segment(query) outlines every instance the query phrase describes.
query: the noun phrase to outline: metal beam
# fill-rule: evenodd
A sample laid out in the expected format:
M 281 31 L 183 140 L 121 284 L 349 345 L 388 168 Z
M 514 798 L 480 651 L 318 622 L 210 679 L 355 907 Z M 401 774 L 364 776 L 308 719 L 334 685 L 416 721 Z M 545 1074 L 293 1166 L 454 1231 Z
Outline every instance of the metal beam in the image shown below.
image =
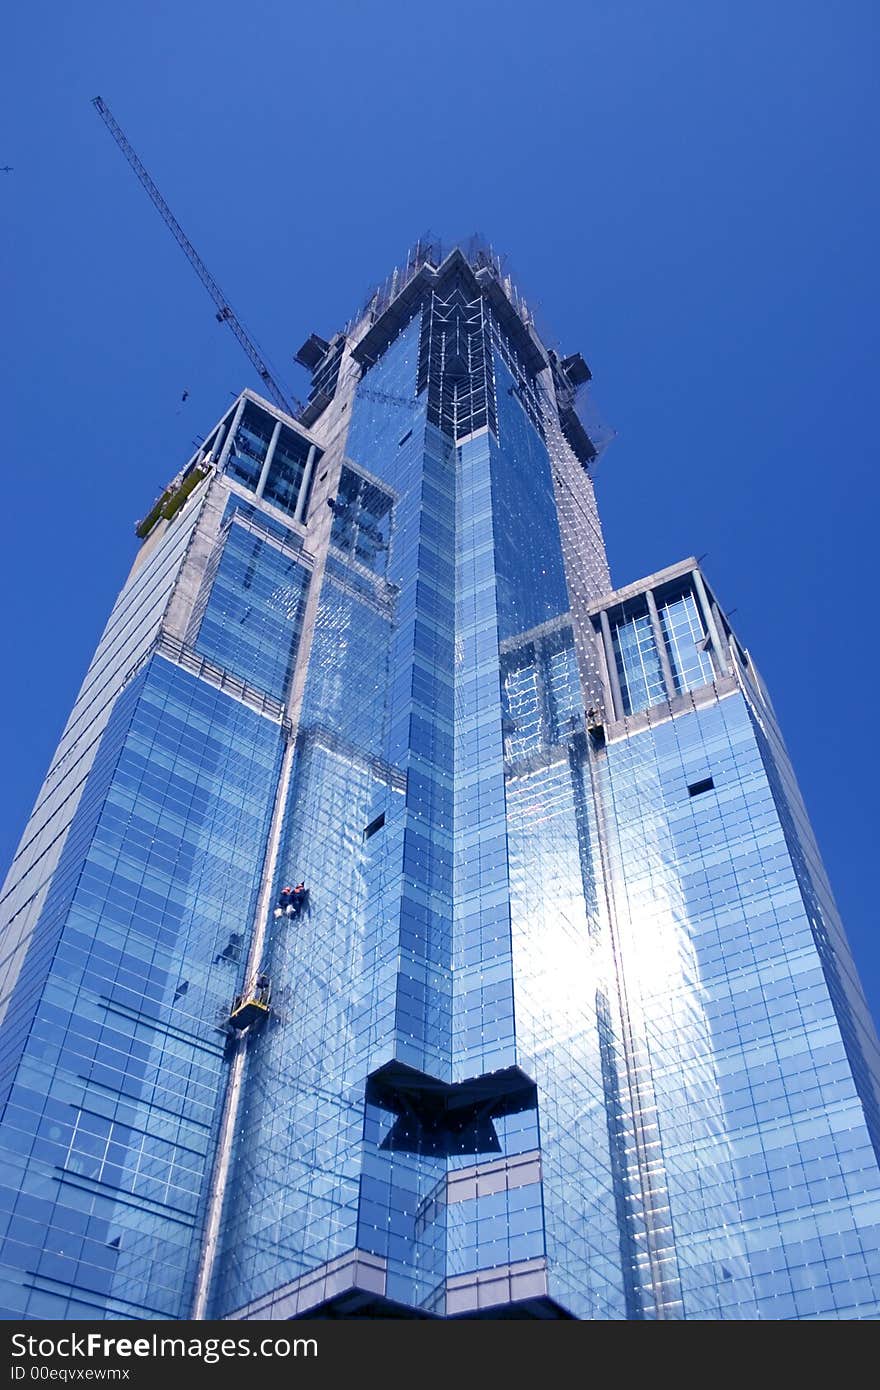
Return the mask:
M 205 1320 L 219 1245 L 221 1224 L 230 1171 L 235 1148 L 235 1130 L 244 1079 L 247 1045 L 247 1033 L 235 1041 L 210 1187 L 203 1239 L 197 1270 L 192 1313 L 192 1320 Z M 277 871 L 295 753 L 294 739 L 287 738 L 273 810 L 272 821 L 263 862 L 260 890 L 249 951 L 242 979 L 248 981 L 262 968 L 271 911 L 271 893 Z

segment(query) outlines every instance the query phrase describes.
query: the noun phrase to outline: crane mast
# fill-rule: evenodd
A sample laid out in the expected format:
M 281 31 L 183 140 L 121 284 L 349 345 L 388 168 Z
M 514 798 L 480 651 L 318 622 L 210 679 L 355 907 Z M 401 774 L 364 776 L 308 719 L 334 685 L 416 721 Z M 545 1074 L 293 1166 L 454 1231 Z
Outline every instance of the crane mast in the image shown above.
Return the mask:
M 97 95 L 92 103 L 166 224 L 213 300 L 217 310 L 217 320 L 228 325 L 256 370 L 268 394 L 277 406 L 294 416 L 301 407 L 299 403 L 289 397 L 277 381 L 257 345 L 231 307 L 225 295 L 177 221 L 165 200 L 103 99 Z

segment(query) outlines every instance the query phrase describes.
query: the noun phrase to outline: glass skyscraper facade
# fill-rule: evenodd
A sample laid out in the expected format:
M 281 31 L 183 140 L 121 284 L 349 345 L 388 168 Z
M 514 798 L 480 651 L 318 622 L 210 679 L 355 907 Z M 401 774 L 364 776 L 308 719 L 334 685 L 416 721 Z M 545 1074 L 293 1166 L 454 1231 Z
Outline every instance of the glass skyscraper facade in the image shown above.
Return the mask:
M 598 1319 L 799 1319 L 880 1317 L 880 1070 L 877 1038 L 766 689 L 694 559 L 613 589 L 590 474 L 602 440 L 576 407 L 590 373 L 579 353 L 561 356 L 538 337 L 530 312 L 488 247 L 420 244 L 344 330 L 299 349 L 313 389 L 296 419 L 245 390 L 140 524 L 141 548 L 96 651 L 3 888 L 0 1014 L 0 1305 L 6 1318 L 508 1317 Z M 308 897 L 291 916 L 280 907 L 282 888 L 304 882 Z

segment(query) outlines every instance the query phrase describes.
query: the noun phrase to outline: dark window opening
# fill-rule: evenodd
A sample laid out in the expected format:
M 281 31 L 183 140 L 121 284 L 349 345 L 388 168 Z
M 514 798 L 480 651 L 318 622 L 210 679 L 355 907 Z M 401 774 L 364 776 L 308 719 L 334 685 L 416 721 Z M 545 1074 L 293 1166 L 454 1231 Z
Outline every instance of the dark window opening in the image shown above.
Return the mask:
M 502 1145 L 494 1121 L 514 1115 L 523 1115 L 522 1127 L 535 1133 L 537 1102 L 536 1086 L 518 1067 L 510 1067 L 472 1081 L 448 1084 L 441 1082 L 393 1060 L 371 1074 L 367 1081 L 366 1098 L 371 1119 L 378 1109 L 395 1116 L 392 1126 L 382 1125 L 385 1134 L 379 1151 L 407 1153 L 437 1158 L 463 1154 L 503 1154 Z
M 399 441 L 399 447 L 403 445 L 412 435 L 413 431 L 409 430 Z
M 715 784 L 712 777 L 709 777 L 688 785 L 688 793 L 690 797 L 694 797 L 713 789 Z
M 331 532 L 331 543 L 353 560 L 378 574 L 384 574 L 387 567 L 390 538 L 392 499 L 387 493 L 347 467 L 342 467 L 336 499 L 328 499 L 328 505 L 334 513 L 334 521 Z
M 372 821 L 368 824 L 363 833 L 364 840 L 368 839 L 380 830 L 384 826 L 385 820 L 385 815 L 384 811 Z

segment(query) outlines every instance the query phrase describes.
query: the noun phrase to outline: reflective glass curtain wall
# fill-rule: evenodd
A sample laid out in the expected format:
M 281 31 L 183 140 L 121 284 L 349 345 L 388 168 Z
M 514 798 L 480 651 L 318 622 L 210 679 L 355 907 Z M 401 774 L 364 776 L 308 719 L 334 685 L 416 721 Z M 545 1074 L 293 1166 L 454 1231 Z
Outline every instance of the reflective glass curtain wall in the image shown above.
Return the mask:
M 693 560 L 613 592 L 590 475 L 602 438 L 575 410 L 589 368 L 548 348 L 494 252 L 477 242 L 450 251 L 422 242 L 341 334 L 309 337 L 297 356 L 313 373 L 313 390 L 297 420 L 244 391 L 137 528 L 144 542 L 90 667 L 0 898 L 0 1151 L 0 1286 L 6 1316 L 129 1318 L 354 1316 L 751 1319 L 877 1316 L 880 1279 L 878 1044 L 768 695 Z M 232 1000 L 250 998 L 260 977 L 269 1003 L 249 1029 L 231 1023 Z M 279 912 L 281 888 L 305 880 L 309 895 L 298 917 Z

